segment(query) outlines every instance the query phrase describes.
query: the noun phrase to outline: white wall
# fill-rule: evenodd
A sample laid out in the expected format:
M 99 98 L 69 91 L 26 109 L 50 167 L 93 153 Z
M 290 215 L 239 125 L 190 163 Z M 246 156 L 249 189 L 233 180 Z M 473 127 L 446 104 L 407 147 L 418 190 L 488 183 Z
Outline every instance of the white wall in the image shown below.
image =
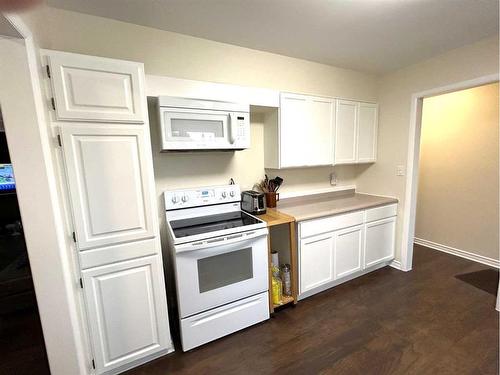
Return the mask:
M 396 249 L 396 258 L 400 260 L 402 224 L 402 215 L 405 209 L 404 204 L 406 177 L 396 176 L 396 166 L 407 164 L 408 142 L 412 94 L 426 90 L 491 74 L 498 74 L 498 59 L 499 51 L 497 37 L 484 40 L 474 44 L 450 51 L 420 63 L 381 77 L 378 87 L 378 101 L 380 105 L 379 120 L 378 156 L 377 163 L 361 171 L 357 179 L 358 190 L 372 193 L 397 197 L 400 201 Z
M 44 110 L 37 73 L 36 51 L 29 41 L 31 55 L 27 54 L 24 41 L 20 39 L 0 37 L 0 100 L 8 144 L 17 184 L 17 192 L 32 275 L 51 373 L 55 375 L 77 374 L 82 373 L 89 363 L 84 356 L 82 333 L 80 329 L 80 318 L 76 296 L 81 293 L 75 276 L 71 271 L 71 255 L 68 250 L 65 227 L 61 218 L 50 148 L 51 140 L 43 119 Z
M 146 74 L 267 88 L 285 91 L 311 93 L 318 95 L 337 96 L 372 101 L 376 100 L 376 76 L 307 61 L 230 45 L 88 15 L 51 8 L 43 8 L 25 17 L 34 30 L 40 46 L 44 48 L 144 62 Z M 159 191 L 169 188 L 226 183 L 231 176 L 248 188 L 263 177 L 262 121 L 259 117 L 252 116 L 252 150 L 233 153 L 187 154 L 158 154 L 156 148 L 154 158 Z M 329 187 L 329 175 L 332 168 L 293 169 L 279 174 L 286 178 L 282 191 Z M 350 184 L 358 172 L 355 167 L 338 168 L 339 184 Z M 151 118 L 153 145 L 158 134 L 156 119 Z
M 499 84 L 496 83 L 423 99 L 423 105 L 416 224 L 415 237 L 442 245 L 448 246 L 498 261 L 499 257 L 499 125 Z
M 392 196 L 400 198 L 399 215 L 404 212 L 403 201 L 405 190 L 405 178 L 395 176 L 396 165 L 406 165 L 410 116 L 411 95 L 422 90 L 498 72 L 498 38 L 491 38 L 447 53 L 379 78 L 371 75 L 311 62 L 154 29 L 98 17 L 45 7 L 24 17 L 35 31 L 41 47 L 73 52 L 139 61 L 144 61 L 147 74 L 269 88 L 280 90 L 380 102 L 378 162 L 374 165 L 348 166 L 339 169 L 341 185 L 355 181 L 360 191 Z M 202 158 L 198 155 L 155 155 L 155 167 L 160 190 L 176 186 L 178 181 L 190 181 L 190 185 L 223 182 L 231 177 L 250 182 L 264 173 L 263 165 L 257 165 L 262 159 L 257 149 L 231 155 L 211 154 Z M 305 186 L 328 187 L 330 168 L 314 168 L 279 172 L 287 179 L 282 191 L 301 189 Z M 223 174 L 208 174 L 199 166 L 200 175 L 182 174 L 187 166 L 200 165 L 200 159 L 214 171 Z M 257 140 L 261 133 L 259 121 L 253 118 L 252 132 Z M 401 220 L 399 220 L 396 258 L 400 258 L 401 240 Z

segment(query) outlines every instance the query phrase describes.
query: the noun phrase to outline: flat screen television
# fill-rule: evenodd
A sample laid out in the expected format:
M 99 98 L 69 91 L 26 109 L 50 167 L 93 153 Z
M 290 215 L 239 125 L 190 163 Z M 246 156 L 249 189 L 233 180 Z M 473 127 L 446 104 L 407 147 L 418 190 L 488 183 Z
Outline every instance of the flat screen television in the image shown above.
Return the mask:
M 3 193 L 8 192 L 12 192 L 14 191 L 16 186 L 13 171 L 12 164 L 0 164 L 0 194 Z

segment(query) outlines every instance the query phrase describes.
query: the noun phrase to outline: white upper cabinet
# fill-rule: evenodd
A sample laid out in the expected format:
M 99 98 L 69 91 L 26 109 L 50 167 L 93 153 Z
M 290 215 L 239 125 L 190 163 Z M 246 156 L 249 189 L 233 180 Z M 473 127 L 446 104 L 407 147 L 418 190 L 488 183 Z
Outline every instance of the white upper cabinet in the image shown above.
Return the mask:
M 370 163 L 376 161 L 378 120 L 378 104 L 355 101 L 288 93 L 281 93 L 279 113 L 269 112 L 265 114 L 264 127 L 264 138 L 265 168 L 275 169 L 286 168 L 320 166 L 343 164 Z
M 155 237 L 152 221 L 153 215 L 151 189 L 149 176 L 152 172 L 143 126 L 118 125 L 104 126 L 85 124 L 64 124 L 61 128 L 62 146 L 72 207 L 78 247 L 80 250 Z
M 376 161 L 377 146 L 378 114 L 378 105 L 371 103 L 360 103 L 358 107 L 358 136 L 357 159 L 359 163 L 372 162 Z
M 287 168 L 309 166 L 331 165 L 333 161 L 333 143 L 332 132 L 334 99 L 295 94 L 281 93 L 280 100 L 279 118 L 273 115 L 269 116 L 270 121 L 266 121 L 264 138 L 265 148 L 265 168 Z
M 88 313 L 95 364 L 97 374 L 108 373 L 112 370 L 149 355 L 152 355 L 171 346 L 168 323 L 167 305 L 163 282 L 163 268 L 160 255 L 151 256 L 94 268 L 82 271 L 82 275 Z
M 334 101 L 328 98 L 315 97 L 311 97 L 309 102 L 310 112 L 310 119 L 305 136 L 307 140 L 307 165 L 331 165 L 333 160 L 333 143 L 332 139 L 333 129 L 333 123 Z
M 367 163 L 376 162 L 377 144 L 378 118 L 378 104 L 343 100 L 337 100 L 335 122 L 335 164 L 344 164 Z
M 354 163 L 356 162 L 356 149 L 357 127 L 357 118 L 358 114 L 356 102 L 343 100 L 338 100 L 336 108 L 335 135 L 335 164 Z
M 92 121 L 134 123 L 143 123 L 147 112 L 142 94 L 144 90 L 144 73 L 142 64 L 133 62 L 121 61 L 104 58 L 53 51 L 46 51 L 54 96 L 56 119 L 66 121 Z
M 281 95 L 280 112 L 280 132 L 279 134 L 281 147 L 280 152 L 281 167 L 288 167 L 302 165 L 306 163 L 307 156 L 305 146 L 306 129 L 307 129 L 309 106 L 305 96 L 289 94 L 291 95 Z

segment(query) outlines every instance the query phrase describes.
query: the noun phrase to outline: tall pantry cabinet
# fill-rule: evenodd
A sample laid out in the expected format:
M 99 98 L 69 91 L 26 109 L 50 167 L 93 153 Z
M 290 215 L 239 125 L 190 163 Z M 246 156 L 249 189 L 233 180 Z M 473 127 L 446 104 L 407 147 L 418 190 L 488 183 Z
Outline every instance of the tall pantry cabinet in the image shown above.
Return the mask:
M 43 51 L 51 93 L 51 125 L 57 132 L 57 141 L 63 163 L 61 173 L 67 189 L 74 247 L 77 254 L 80 282 L 82 290 L 92 355 L 91 373 L 100 374 L 115 374 L 173 350 L 169 329 L 166 296 L 153 176 L 152 159 L 144 82 L 143 64 L 53 51 Z

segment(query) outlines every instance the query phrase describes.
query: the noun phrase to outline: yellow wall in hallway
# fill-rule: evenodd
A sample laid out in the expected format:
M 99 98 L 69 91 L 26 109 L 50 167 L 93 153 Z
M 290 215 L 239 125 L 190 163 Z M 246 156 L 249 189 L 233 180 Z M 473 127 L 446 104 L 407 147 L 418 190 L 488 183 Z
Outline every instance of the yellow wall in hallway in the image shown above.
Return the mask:
M 499 85 L 497 83 L 424 99 L 422 123 L 421 149 L 416 224 L 416 237 L 499 260 L 499 160 Z

